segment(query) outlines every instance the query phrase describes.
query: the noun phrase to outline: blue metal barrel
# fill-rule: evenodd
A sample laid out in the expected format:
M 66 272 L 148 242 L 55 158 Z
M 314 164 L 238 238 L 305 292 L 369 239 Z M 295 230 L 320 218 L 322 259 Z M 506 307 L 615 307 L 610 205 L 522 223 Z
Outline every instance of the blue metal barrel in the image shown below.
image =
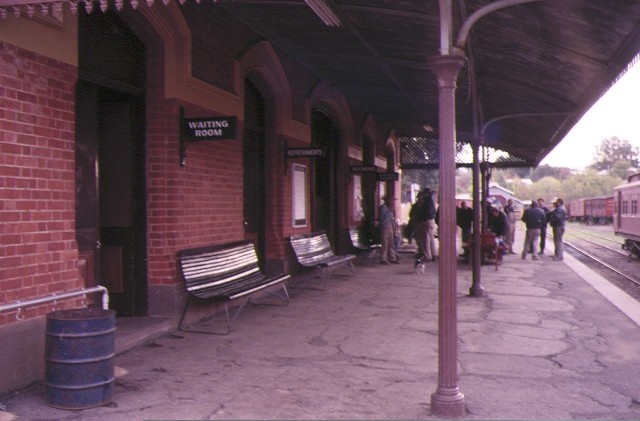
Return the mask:
M 47 404 L 53 407 L 64 409 L 82 409 L 100 406 L 113 401 L 114 367 L 113 358 L 115 354 L 115 311 L 95 308 L 81 308 L 68 310 L 53 311 L 47 315 L 45 348 L 45 378 L 47 389 Z

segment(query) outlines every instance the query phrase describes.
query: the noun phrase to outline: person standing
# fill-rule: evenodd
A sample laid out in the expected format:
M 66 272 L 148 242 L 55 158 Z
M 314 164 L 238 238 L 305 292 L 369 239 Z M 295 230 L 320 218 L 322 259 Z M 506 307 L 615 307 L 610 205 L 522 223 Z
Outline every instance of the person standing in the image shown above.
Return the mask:
M 417 196 L 417 201 L 413 204 L 409 213 L 409 224 L 411 227 L 414 240 L 415 239 L 417 247 L 416 258 L 416 265 L 420 263 L 424 262 L 427 236 L 427 218 L 424 191 L 420 191 Z
M 526 224 L 526 234 L 522 254 L 522 260 L 526 259 L 527 252 L 532 252 L 532 260 L 538 260 L 535 251 L 535 247 L 541 232 L 541 228 L 544 223 L 546 223 L 546 216 L 543 210 L 538 206 L 538 202 L 532 200 L 531 206 L 525 210 L 521 219 Z
M 456 214 L 457 224 L 461 230 L 461 240 L 463 247 L 464 252 L 463 252 L 462 256 L 467 257 L 469 247 L 471 243 L 472 230 L 473 220 L 473 209 L 466 204 L 468 203 L 464 200 L 460 202 L 460 207 L 456 208 L 457 216 Z
M 383 199 L 383 204 L 379 205 L 378 214 L 379 228 L 382 246 L 380 263 L 382 264 L 399 263 L 396 252 L 394 240 L 395 228 L 395 197 L 387 195 Z
M 435 245 L 435 229 L 436 225 L 435 222 L 436 208 L 432 190 L 428 188 L 424 188 L 425 196 L 425 203 L 426 225 L 427 229 L 426 231 L 425 256 L 427 261 L 435 261 L 436 256 L 435 253 L 436 248 Z
M 545 221 L 541 227 L 540 234 L 540 245 L 539 243 L 540 248 L 539 255 L 543 255 L 544 253 L 546 242 L 547 222 L 547 218 L 550 211 L 545 205 L 544 199 L 538 197 L 538 205 L 540 209 L 544 212 L 545 217 Z
M 566 211 L 563 200 L 562 198 L 558 198 L 554 204 L 554 210 L 549 213 L 549 224 L 551 225 L 554 239 L 554 254 L 553 261 L 563 261 L 563 236 L 565 231 Z
M 507 247 L 507 253 L 512 254 L 516 254 L 513 250 L 513 246 L 515 241 L 515 233 L 516 229 L 517 217 L 513 203 L 512 199 L 508 199 L 506 204 L 503 209 L 503 210 L 507 217 L 507 230 L 504 239 L 505 244 Z

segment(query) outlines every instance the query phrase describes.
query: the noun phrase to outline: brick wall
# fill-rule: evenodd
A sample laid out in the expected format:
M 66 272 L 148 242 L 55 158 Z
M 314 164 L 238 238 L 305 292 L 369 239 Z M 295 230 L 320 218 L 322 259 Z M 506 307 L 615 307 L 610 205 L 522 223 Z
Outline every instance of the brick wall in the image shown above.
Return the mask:
M 188 144 L 186 151 L 186 165 L 181 167 L 179 163 L 179 129 L 178 124 L 179 106 L 184 106 L 186 117 L 190 118 L 216 115 L 208 110 L 163 98 L 162 54 L 151 53 L 147 59 L 147 66 L 154 71 L 147 71 L 147 193 L 148 235 L 148 276 L 150 285 L 167 285 L 181 283 L 176 262 L 178 250 L 242 239 L 244 235 L 242 215 L 242 140 L 207 141 Z
M 75 238 L 74 88 L 78 73 L 75 67 L 21 49 L 0 41 L 0 215 L 0 303 L 39 297 L 61 291 L 83 287 L 77 271 L 77 250 Z M 50 305 L 27 308 L 26 317 L 42 316 L 51 310 Z M 15 313 L 1 313 L 0 326 L 14 321 Z

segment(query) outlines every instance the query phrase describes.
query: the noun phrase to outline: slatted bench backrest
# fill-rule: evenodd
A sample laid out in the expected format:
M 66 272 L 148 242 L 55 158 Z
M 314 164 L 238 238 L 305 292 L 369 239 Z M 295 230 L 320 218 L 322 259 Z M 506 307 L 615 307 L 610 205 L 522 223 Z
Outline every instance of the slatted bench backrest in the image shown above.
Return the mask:
M 372 249 L 379 248 L 382 246 L 380 244 L 374 243 L 370 240 L 365 238 L 363 233 L 359 230 L 354 228 L 350 228 L 349 232 L 352 244 L 355 248 L 368 251 Z
M 293 235 L 290 237 L 291 243 L 299 263 L 305 266 L 315 266 L 322 263 L 325 259 L 335 256 L 332 250 L 331 245 L 324 231 L 319 231 L 314 233 L 308 234 Z
M 362 242 L 360 236 L 360 235 L 357 229 L 349 229 L 349 232 L 351 240 L 353 246 L 360 249 L 367 249 L 368 247 L 363 240 Z
M 224 245 L 185 250 L 180 252 L 179 259 L 187 290 L 195 296 L 203 299 L 219 297 L 220 301 L 229 299 L 225 294 L 225 288 L 241 279 L 258 278 L 265 278 L 260 270 L 257 256 L 253 243 L 248 240 L 244 240 Z

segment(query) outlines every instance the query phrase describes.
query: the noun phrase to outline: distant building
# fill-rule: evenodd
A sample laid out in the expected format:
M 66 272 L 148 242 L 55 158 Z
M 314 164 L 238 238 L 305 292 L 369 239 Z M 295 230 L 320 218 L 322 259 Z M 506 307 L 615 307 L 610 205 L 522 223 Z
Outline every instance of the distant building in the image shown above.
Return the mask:
M 487 198 L 492 204 L 501 207 L 505 206 L 508 200 L 511 199 L 516 210 L 522 209 L 524 205 L 523 204 L 522 200 L 518 199 L 513 192 L 495 182 L 491 182 L 489 186 L 489 193 Z

